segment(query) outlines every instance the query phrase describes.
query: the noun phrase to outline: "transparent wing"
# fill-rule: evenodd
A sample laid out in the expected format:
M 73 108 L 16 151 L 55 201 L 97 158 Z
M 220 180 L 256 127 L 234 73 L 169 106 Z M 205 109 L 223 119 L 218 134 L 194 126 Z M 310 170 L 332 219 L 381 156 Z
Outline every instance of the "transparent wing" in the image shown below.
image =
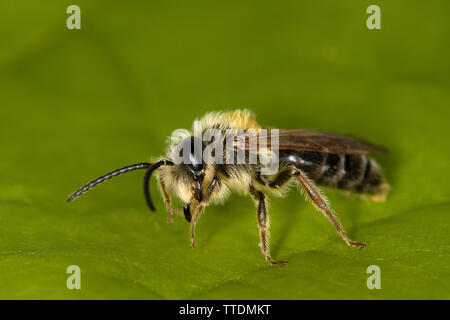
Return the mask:
M 283 129 L 279 129 L 279 150 L 310 151 L 339 154 L 372 154 L 385 153 L 389 152 L 389 149 L 375 145 L 360 139 L 338 134 L 320 131 L 301 129 L 287 130 Z M 245 149 L 250 150 L 256 150 L 257 146 L 256 139 L 249 141 L 249 139 L 245 139 Z M 268 130 L 267 144 L 268 148 L 274 147 L 272 144 L 271 130 Z

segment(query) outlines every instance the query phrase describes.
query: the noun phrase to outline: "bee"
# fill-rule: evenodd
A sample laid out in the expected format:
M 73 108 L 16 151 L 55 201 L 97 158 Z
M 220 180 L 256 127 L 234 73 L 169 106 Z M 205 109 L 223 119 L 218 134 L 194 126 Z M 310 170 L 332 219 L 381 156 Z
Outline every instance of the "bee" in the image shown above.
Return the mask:
M 257 210 L 257 223 L 260 235 L 260 247 L 265 258 L 271 265 L 285 265 L 287 260 L 272 260 L 269 247 L 269 219 L 267 207 L 267 196 L 283 197 L 293 186 L 298 186 L 305 196 L 330 222 L 338 234 L 349 246 L 363 248 L 366 244 L 350 240 L 325 196 L 318 186 L 330 187 L 360 195 L 375 201 L 384 201 L 389 190 L 389 186 L 383 176 L 380 166 L 367 154 L 386 153 L 387 149 L 358 139 L 333 133 L 303 129 L 295 130 L 276 129 L 276 143 L 264 144 L 260 143 L 256 153 L 260 156 L 257 161 L 240 163 L 232 162 L 212 161 L 204 153 L 212 143 L 195 135 L 192 130 L 179 130 L 170 137 L 165 157 L 154 159 L 156 161 L 134 164 L 113 171 L 96 179 L 82 187 L 69 196 L 67 201 L 71 201 L 103 182 L 119 175 L 139 169 L 147 170 L 144 176 L 144 194 L 149 210 L 156 211 L 149 190 L 149 182 L 154 171 L 168 212 L 168 222 L 172 225 L 172 214 L 177 213 L 183 215 L 190 224 L 190 239 L 191 247 L 195 247 L 195 227 L 200 215 L 208 205 L 223 203 L 233 190 L 250 197 L 254 200 Z M 224 112 L 210 112 L 194 123 L 200 124 L 201 133 L 214 129 L 220 134 L 214 140 L 216 146 L 230 146 L 224 137 L 234 136 L 231 155 L 243 150 L 247 160 L 255 149 L 244 137 L 243 143 L 237 143 L 240 132 L 252 131 L 261 136 L 266 128 L 257 123 L 254 114 L 246 109 Z M 269 173 L 263 171 L 268 167 L 267 157 L 276 162 L 276 170 Z M 173 196 L 183 203 L 183 210 L 177 210 L 172 205 Z M 224 154 L 219 154 L 218 159 L 224 158 Z M 180 155 L 185 161 L 180 161 Z

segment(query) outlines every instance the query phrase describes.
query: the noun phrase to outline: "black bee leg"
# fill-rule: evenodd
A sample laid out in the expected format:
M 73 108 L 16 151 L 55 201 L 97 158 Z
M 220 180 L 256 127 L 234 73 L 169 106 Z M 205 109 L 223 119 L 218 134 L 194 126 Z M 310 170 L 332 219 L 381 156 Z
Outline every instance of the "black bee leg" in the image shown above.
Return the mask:
M 283 170 L 285 171 L 281 171 L 278 175 L 269 185 L 270 188 L 279 189 L 292 178 L 292 174 L 291 174 L 290 170 Z
M 270 264 L 275 265 L 285 265 L 289 262 L 287 260 L 273 261 L 270 255 L 269 244 L 269 226 L 266 205 L 266 201 L 264 193 L 258 191 L 251 187 L 250 190 L 251 193 L 257 203 L 258 207 L 258 224 L 260 231 L 260 235 L 261 241 L 260 245 L 265 258 Z
M 186 221 L 188 221 L 190 223 L 192 218 L 191 215 L 190 209 L 191 203 L 185 203 L 183 207 L 183 210 Z
M 262 184 L 262 185 L 267 186 L 270 184 L 270 181 L 267 180 L 264 175 L 263 176 L 259 170 L 256 174 L 256 181 L 257 181 Z
M 321 211 L 327 218 L 332 224 L 337 232 L 340 236 L 349 246 L 353 246 L 363 248 L 366 244 L 359 242 L 355 242 L 348 238 L 342 226 L 331 209 L 325 198 L 321 194 L 318 188 L 297 168 L 293 167 L 291 173 L 297 177 L 306 192 L 312 200 L 317 209 Z
M 292 178 L 292 175 L 289 168 L 286 170 L 281 170 L 276 177 L 272 182 L 266 179 L 264 175 L 262 175 L 259 171 L 256 175 L 256 181 L 257 181 L 267 187 L 268 187 L 272 189 L 279 189 Z
M 204 195 L 203 196 L 203 202 L 201 203 L 207 204 L 210 199 L 212 194 L 213 194 L 216 189 L 216 187 L 220 185 L 221 181 L 218 176 L 214 176 Z
M 206 190 L 203 196 L 203 200 L 196 208 L 191 220 L 190 236 L 191 238 L 191 247 L 195 248 L 195 229 L 198 218 L 201 213 L 207 205 L 212 195 L 217 188 L 217 186 L 221 183 L 220 179 L 216 176 L 214 176 L 211 182 L 211 183 Z

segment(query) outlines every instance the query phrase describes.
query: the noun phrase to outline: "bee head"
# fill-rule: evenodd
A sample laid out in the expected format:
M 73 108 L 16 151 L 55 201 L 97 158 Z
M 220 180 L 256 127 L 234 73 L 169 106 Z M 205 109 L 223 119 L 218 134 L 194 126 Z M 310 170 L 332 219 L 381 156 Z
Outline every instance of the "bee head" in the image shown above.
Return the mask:
M 193 136 L 190 136 L 179 143 L 176 147 L 179 151 L 178 155 L 180 156 L 181 162 L 179 165 L 180 169 L 184 171 L 185 175 L 188 176 L 191 183 L 191 190 L 194 198 L 200 203 L 203 199 L 202 185 L 204 180 L 205 172 L 204 174 L 205 167 L 202 156 L 202 143 L 201 139 Z

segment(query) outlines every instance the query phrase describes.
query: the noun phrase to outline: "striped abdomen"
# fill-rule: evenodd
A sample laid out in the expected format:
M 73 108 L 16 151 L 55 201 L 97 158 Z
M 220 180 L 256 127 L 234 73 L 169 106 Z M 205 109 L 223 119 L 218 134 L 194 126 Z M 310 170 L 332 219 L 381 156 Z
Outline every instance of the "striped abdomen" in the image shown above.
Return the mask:
M 280 151 L 280 162 L 291 163 L 308 175 L 308 177 L 320 185 L 328 186 L 360 193 L 364 193 L 383 196 L 386 190 L 384 180 L 380 168 L 374 160 L 364 155 L 342 154 L 337 154 L 303 151 Z

